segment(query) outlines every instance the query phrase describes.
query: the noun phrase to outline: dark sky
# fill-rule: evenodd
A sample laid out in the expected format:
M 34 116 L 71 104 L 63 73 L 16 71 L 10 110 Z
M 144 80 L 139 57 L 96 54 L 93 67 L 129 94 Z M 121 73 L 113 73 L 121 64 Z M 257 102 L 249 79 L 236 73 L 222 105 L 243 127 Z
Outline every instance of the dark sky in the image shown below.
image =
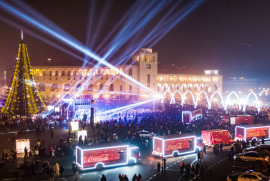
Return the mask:
M 158 42 L 152 48 L 159 53 L 159 61 L 163 64 L 168 64 L 185 65 L 190 68 L 199 69 L 219 69 L 225 77 L 234 76 L 261 77 L 269 77 L 270 59 L 270 0 L 208 0 L 195 9 L 181 21 Z M 96 39 L 90 38 L 90 48 L 95 49 L 112 29 L 129 8 L 136 3 L 131 0 L 96 0 L 95 6 L 92 1 L 80 0 L 27 0 L 26 3 L 31 7 L 52 21 L 82 43 L 86 44 L 86 38 L 89 21 L 89 13 L 93 12 L 93 19 L 91 28 L 92 36 L 99 25 L 100 25 Z M 11 74 L 16 60 L 18 44 L 20 37 L 19 27 L 30 28 L 38 35 L 55 43 L 64 47 L 82 58 L 84 56 L 73 49 L 66 46 L 36 29 L 17 19 L 0 9 L 0 61 L 1 65 L 0 70 L 7 69 Z M 33 65 L 82 65 L 81 61 L 49 45 L 25 32 L 24 39 L 27 44 L 31 63 Z M 152 25 L 151 22 L 146 28 L 141 30 L 140 35 L 134 37 L 135 40 L 146 35 L 147 30 L 151 29 Z M 152 23 L 158 22 L 163 16 L 168 9 L 167 8 L 154 19 Z M 132 41 L 116 53 L 119 54 L 132 46 Z M 17 23 L 16 27 L 10 25 L 3 21 L 3 18 L 12 23 Z M 185 4 L 184 3 L 176 9 L 180 11 Z M 46 61 L 49 58 L 53 58 L 51 62 Z M 104 13 L 104 20 L 100 19 Z M 15 4 L 17 1 L 10 1 Z

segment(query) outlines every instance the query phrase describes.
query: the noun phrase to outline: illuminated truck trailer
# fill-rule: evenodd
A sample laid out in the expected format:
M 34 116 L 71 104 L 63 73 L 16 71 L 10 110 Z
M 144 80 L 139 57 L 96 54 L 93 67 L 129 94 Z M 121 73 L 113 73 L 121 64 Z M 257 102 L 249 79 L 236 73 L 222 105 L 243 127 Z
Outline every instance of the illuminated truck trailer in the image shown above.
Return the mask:
M 81 146 L 83 147 L 77 146 L 76 149 L 76 163 L 79 167 L 81 170 L 100 169 L 108 167 L 111 167 L 127 165 L 131 163 L 136 163 L 140 160 L 140 156 L 139 149 L 138 147 L 128 145 L 120 144 L 103 144 L 105 145 L 100 144 L 102 145 L 92 146 Z
M 176 156 L 184 154 L 193 153 L 195 152 L 197 146 L 196 145 L 196 137 L 195 135 L 187 134 L 178 134 L 174 135 L 170 135 L 155 137 L 153 139 L 153 154 L 156 155 L 163 157 Z
M 253 123 L 253 116 L 249 115 L 239 115 L 235 116 L 230 116 L 230 124 L 233 125 L 243 125 L 241 124 L 252 125 Z
M 223 143 L 224 144 L 229 144 L 230 142 L 230 135 L 228 130 L 218 129 L 214 129 L 210 130 L 202 130 L 202 135 L 203 143 L 206 145 L 211 146 L 217 144 Z
M 236 126 L 235 129 L 235 139 L 238 140 L 238 139 L 243 140 L 252 140 L 253 138 L 260 139 L 264 137 L 265 139 L 269 139 L 269 135 L 270 127 L 269 125 L 264 125 L 259 124 L 255 125 L 250 125 Z

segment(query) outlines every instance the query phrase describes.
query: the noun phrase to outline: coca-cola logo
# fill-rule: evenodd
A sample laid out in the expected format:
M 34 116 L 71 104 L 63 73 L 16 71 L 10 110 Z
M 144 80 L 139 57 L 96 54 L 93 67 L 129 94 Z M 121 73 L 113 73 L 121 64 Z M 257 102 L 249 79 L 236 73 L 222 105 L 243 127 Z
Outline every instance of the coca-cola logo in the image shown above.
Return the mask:
M 168 145 L 167 150 L 171 150 L 182 149 L 182 143 L 178 143 L 176 144 L 172 144 Z
M 93 156 L 93 155 L 88 158 L 88 162 L 98 162 L 105 161 L 109 160 L 108 154 L 103 154 L 99 156 Z

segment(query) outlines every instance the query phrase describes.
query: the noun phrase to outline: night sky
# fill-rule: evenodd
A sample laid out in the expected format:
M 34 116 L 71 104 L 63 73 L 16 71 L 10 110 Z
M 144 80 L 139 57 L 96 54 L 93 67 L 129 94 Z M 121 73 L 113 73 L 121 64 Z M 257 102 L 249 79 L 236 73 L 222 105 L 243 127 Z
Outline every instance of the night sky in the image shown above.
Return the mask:
M 195 9 L 181 21 L 158 42 L 151 48 L 159 53 L 159 60 L 161 65 L 166 64 L 184 65 L 195 70 L 202 69 L 219 69 L 224 77 L 235 76 L 244 76 L 252 78 L 256 78 L 269 77 L 270 59 L 270 0 L 209 0 L 202 3 L 199 7 Z M 135 2 L 130 0 L 109 0 L 105 1 L 97 0 L 95 2 L 83 0 L 26 0 L 27 4 L 53 22 L 82 43 L 88 45 L 91 49 L 95 50 L 100 43 L 120 19 Z M 11 74 L 16 60 L 18 44 L 20 40 L 20 29 L 29 28 L 38 35 L 59 45 L 79 56 L 84 57 L 82 54 L 37 30 L 0 9 L 0 61 L 1 65 L 0 70 L 7 70 Z M 33 65 L 82 65 L 81 61 L 32 36 L 31 34 L 24 32 L 24 39 L 27 44 L 31 63 Z M 135 35 L 132 40 L 139 40 L 140 38 L 145 36 L 154 23 L 159 21 L 168 9 L 165 9 L 149 24 L 145 28 L 141 30 L 140 35 Z M 115 54 L 119 54 L 132 47 L 132 41 L 131 41 Z M 93 15 L 92 26 L 88 29 L 90 11 Z M 95 39 L 92 37 L 100 24 L 100 28 Z M 91 32 L 90 37 L 90 41 L 86 42 L 87 32 Z M 6 20 L 12 23 L 16 23 L 15 27 L 7 24 Z M 176 10 L 180 10 L 186 3 L 182 3 Z M 46 61 L 49 57 L 53 60 L 50 62 Z

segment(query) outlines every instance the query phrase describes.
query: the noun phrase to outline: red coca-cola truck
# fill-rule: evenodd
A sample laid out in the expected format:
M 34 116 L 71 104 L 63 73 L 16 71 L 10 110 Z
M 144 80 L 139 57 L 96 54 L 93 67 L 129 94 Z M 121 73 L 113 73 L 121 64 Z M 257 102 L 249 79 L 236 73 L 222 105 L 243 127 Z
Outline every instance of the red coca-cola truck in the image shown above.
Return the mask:
M 197 146 L 196 141 L 196 137 L 195 135 L 187 134 L 176 134 L 176 135 L 156 136 L 153 139 L 153 150 L 152 154 L 157 155 L 163 157 L 176 156 L 184 154 L 193 153 L 196 151 Z
M 230 144 L 230 135 L 228 130 L 220 129 L 212 129 L 210 130 L 202 130 L 202 135 L 203 143 L 206 145 L 211 146 L 217 144 L 223 143 L 224 144 Z
M 108 167 L 122 166 L 125 165 L 137 163 L 140 159 L 140 155 L 139 148 L 135 146 L 133 146 L 122 144 L 100 144 L 102 145 L 92 146 L 77 146 L 76 149 L 76 163 L 79 167 L 81 170 L 100 169 Z
M 244 124 L 249 125 L 253 124 L 253 116 L 249 115 L 239 115 L 235 116 L 230 116 L 230 124 L 233 125 L 242 125 Z
M 258 139 L 262 139 L 264 136 L 264 139 L 269 139 L 270 133 L 269 135 L 270 127 L 269 125 L 256 124 L 254 125 L 248 125 L 236 126 L 235 129 L 235 139 L 238 140 L 252 140 L 253 138 Z

